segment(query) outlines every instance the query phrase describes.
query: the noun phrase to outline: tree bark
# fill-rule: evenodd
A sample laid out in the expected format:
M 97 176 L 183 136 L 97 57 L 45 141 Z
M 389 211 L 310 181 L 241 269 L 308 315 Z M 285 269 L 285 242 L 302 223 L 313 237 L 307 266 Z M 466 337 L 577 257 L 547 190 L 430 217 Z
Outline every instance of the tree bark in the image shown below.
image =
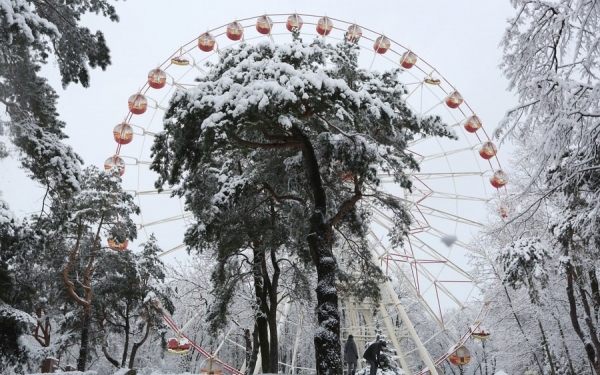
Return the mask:
M 129 317 L 130 317 L 129 310 L 129 303 L 126 304 L 125 319 L 125 325 L 124 329 L 125 335 L 125 344 L 124 342 L 122 357 L 121 362 L 121 366 L 124 367 L 126 363 L 127 359 L 127 355 L 129 350 L 130 328 L 130 324 Z
M 121 367 L 120 366 L 119 362 L 116 359 L 112 358 L 112 357 L 108 351 L 108 349 L 106 346 L 102 345 L 101 349 L 105 357 L 111 364 L 117 368 Z
M 326 219 L 327 209 L 326 195 L 320 174 L 318 160 L 310 140 L 299 129 L 293 128 L 295 135 L 302 139 L 303 146 L 302 151 L 307 169 L 308 179 L 313 195 L 314 203 L 313 211 L 310 220 L 310 232 L 307 239 L 311 255 L 317 271 L 317 286 L 316 290 L 317 302 L 317 318 L 319 325 L 314 337 L 317 375 L 341 375 L 343 371 L 340 338 L 340 317 L 336 281 L 337 263 L 332 250 L 331 237 L 331 227 Z
M 108 353 L 108 349 L 105 345 L 106 341 L 104 339 L 103 342 L 101 346 L 101 349 L 105 357 L 111 364 L 117 368 L 121 367 L 120 366 L 119 362 L 111 356 L 109 352 Z M 104 325 L 104 319 L 99 319 L 98 322 L 99 326 L 102 331 L 106 331 Z
M 246 368 L 243 375 L 251 375 L 254 371 L 254 367 L 256 358 L 253 359 L 253 348 L 250 331 L 249 329 L 246 329 L 244 333 L 245 349 L 245 356 Z
M 129 363 L 128 368 L 133 370 L 133 366 L 135 362 L 135 358 L 138 350 L 146 341 L 149 336 L 151 325 L 151 320 L 147 318 L 144 337 L 138 342 L 134 342 L 132 346 L 132 350 L 129 359 Z
M 538 317 L 538 325 L 541 333 L 542 339 L 542 344 L 546 352 L 546 357 L 547 355 L 549 366 L 550 364 L 551 375 L 555 375 L 556 374 L 554 362 L 550 348 L 546 336 L 542 323 Z
M 269 373 L 279 373 L 279 362 L 277 320 L 278 294 L 277 292 L 280 273 L 280 269 L 277 262 L 275 250 L 271 249 L 271 262 L 274 270 L 271 282 L 265 266 L 265 274 L 267 278 L 267 282 L 269 294 L 269 302 L 270 306 L 268 319 L 270 336 L 270 354 Z
M 259 340 L 257 349 L 260 348 L 261 362 L 262 371 L 265 373 L 269 373 L 269 358 L 270 354 L 269 349 L 269 342 L 268 317 L 267 292 L 264 286 L 264 281 L 262 273 L 262 264 L 264 261 L 265 254 L 263 249 L 258 244 L 258 248 L 253 248 L 254 257 L 253 266 L 255 290 L 255 294 L 258 310 L 256 320 L 256 330 Z
M 45 312 L 40 308 L 36 308 L 37 323 L 35 331 L 34 337 L 39 344 L 44 347 L 48 347 L 50 345 L 51 333 L 51 326 L 49 317 L 45 316 Z M 41 322 L 43 317 L 43 323 Z M 41 336 L 39 335 L 41 331 Z
M 81 331 L 80 345 L 79 352 L 79 356 L 77 362 L 77 370 L 83 372 L 85 371 L 87 362 L 88 347 L 89 337 L 90 315 L 90 310 L 89 306 L 87 307 L 83 307 L 82 319 L 81 324 L 82 324 Z
M 317 300 L 317 317 L 319 325 L 314 340 L 316 355 L 317 375 L 325 375 L 342 374 L 342 366 L 340 336 L 340 318 L 338 306 L 338 299 L 336 283 L 337 264 L 332 252 L 329 239 L 329 227 L 325 221 L 323 215 L 317 210 L 311 220 L 311 232 L 308 239 L 309 246 L 313 255 L 317 271 L 317 286 L 316 290 Z
M 80 297 L 75 290 L 74 284 L 69 278 L 69 274 L 79 252 L 84 229 L 84 224 L 79 220 L 77 224 L 78 226 L 76 243 L 70 254 L 68 263 L 62 272 L 62 278 L 67 288 L 68 293 L 73 300 L 83 308 L 82 319 L 81 340 L 80 344 L 79 357 L 77 363 L 77 371 L 85 371 L 88 351 L 89 332 L 90 320 L 90 312 L 92 297 L 91 279 L 94 269 L 94 263 L 95 257 L 92 255 L 89 256 L 88 263 L 83 274 L 83 282 L 80 283 L 84 291 L 84 297 Z M 104 216 L 102 214 L 98 227 L 93 244 L 92 251 L 98 248 L 100 237 L 100 232 L 103 224 Z
M 251 355 L 251 359 L 248 368 L 247 374 L 253 374 L 255 370 L 259 349 L 258 324 L 257 326 L 256 322 L 255 325 L 254 330 L 252 335 L 253 343 L 253 347 Z

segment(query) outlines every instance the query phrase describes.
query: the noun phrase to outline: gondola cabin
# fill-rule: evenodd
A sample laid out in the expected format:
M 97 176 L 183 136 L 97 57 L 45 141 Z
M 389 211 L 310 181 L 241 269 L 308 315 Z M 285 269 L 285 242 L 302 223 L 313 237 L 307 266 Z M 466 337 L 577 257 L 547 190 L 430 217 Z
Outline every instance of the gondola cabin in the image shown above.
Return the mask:
M 493 175 L 494 176 L 490 177 L 490 182 L 493 187 L 498 188 L 504 187 L 508 182 L 509 179 L 507 174 L 502 170 L 496 170 Z
M 374 43 L 373 48 L 377 53 L 382 54 L 386 53 L 389 48 L 390 48 L 391 44 L 390 40 L 386 37 L 382 35 L 376 39 Z
M 484 142 L 479 150 L 479 154 L 482 158 L 487 160 L 492 158 L 493 157 L 497 154 L 497 149 L 493 142 Z
M 302 28 L 303 24 L 303 20 L 302 19 L 299 15 L 295 14 L 292 15 L 287 18 L 286 27 L 289 32 L 293 31 L 295 27 L 298 31 Z
M 223 366 L 215 360 L 214 356 L 211 353 L 211 357 L 207 358 L 205 362 L 202 365 L 200 372 L 201 374 L 214 375 L 221 375 L 223 371 Z
M 438 78 L 431 76 L 426 76 L 424 79 L 424 83 L 431 85 L 435 85 L 436 86 L 441 84 L 441 80 Z
M 124 174 L 125 170 L 125 163 L 123 159 L 115 155 L 110 157 L 105 160 L 104 165 L 104 169 L 108 171 L 111 171 L 117 173 L 121 176 Z
M 480 322 L 476 322 L 474 326 L 471 327 L 471 337 L 475 339 L 484 340 L 488 340 L 491 336 L 491 335 Z M 508 211 L 505 207 L 501 207 L 500 209 L 504 218 L 508 216 Z
M 172 354 L 187 354 L 191 349 L 191 344 L 190 344 L 188 339 L 183 337 L 179 338 L 169 338 L 167 344 L 168 344 L 167 351 Z
M 329 35 L 333 27 L 333 24 L 331 20 L 327 17 L 323 17 L 318 20 L 318 22 L 316 28 L 317 33 L 320 35 L 325 36 Z
M 236 41 L 240 40 L 243 36 L 244 29 L 243 28 L 238 22 L 233 22 L 228 25 L 226 30 L 226 34 L 228 38 L 234 41 Z
M 358 25 L 354 24 L 348 27 L 347 36 L 349 42 L 354 42 L 358 41 L 361 37 L 363 33 L 362 29 Z
M 126 239 L 124 242 L 121 243 L 114 239 L 110 238 L 107 241 L 109 248 L 115 251 L 122 251 L 127 250 L 128 242 L 130 242 Z
M 146 112 L 148 104 L 148 102 L 146 98 L 143 94 L 137 93 L 138 94 L 131 95 L 128 100 L 128 107 L 131 113 L 133 114 L 140 115 Z
M 152 88 L 156 89 L 160 89 L 164 87 L 166 85 L 167 77 L 166 72 L 158 68 L 155 69 L 151 70 L 150 70 L 148 74 L 148 85 Z
M 206 52 L 210 52 L 214 49 L 215 45 L 215 39 L 211 34 L 207 32 L 199 36 L 198 41 L 198 47 L 201 51 Z
M 412 68 L 416 63 L 418 59 L 416 55 L 412 52 L 411 51 L 408 51 L 404 52 L 400 59 L 400 64 L 403 68 L 408 69 Z
M 445 99 L 445 104 L 450 108 L 454 109 L 459 107 L 463 102 L 464 101 L 462 95 L 456 91 L 452 91 Z
M 478 116 L 474 115 L 469 117 L 465 120 L 465 121 L 463 126 L 467 132 L 474 133 L 482 127 L 482 125 L 481 121 Z
M 469 363 L 471 358 L 471 354 L 469 350 L 464 346 L 460 346 L 449 355 L 448 359 L 452 364 L 456 366 L 460 366 L 465 365 Z
M 176 56 L 171 59 L 171 63 L 174 65 L 181 66 L 187 66 L 190 64 L 189 60 L 186 59 L 180 56 Z
M 270 17 L 269 17 L 265 15 L 260 17 L 257 20 L 256 26 L 256 30 L 261 34 L 265 35 L 270 34 L 271 31 L 273 26 L 273 22 Z
M 129 124 L 125 123 L 117 124 L 113 129 L 113 135 L 116 142 L 121 145 L 125 145 L 131 142 L 133 138 L 133 128 Z

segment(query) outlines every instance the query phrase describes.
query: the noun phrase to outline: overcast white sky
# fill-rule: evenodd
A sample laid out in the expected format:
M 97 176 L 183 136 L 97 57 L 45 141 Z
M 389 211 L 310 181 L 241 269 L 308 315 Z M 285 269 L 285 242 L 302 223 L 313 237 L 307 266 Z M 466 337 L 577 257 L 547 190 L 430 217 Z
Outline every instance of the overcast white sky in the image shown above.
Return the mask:
M 112 138 L 112 128 L 121 121 L 127 113 L 127 98 L 144 85 L 148 71 L 164 61 L 176 50 L 205 31 L 233 21 L 266 13 L 302 13 L 327 16 L 359 24 L 382 33 L 413 50 L 432 65 L 461 92 L 469 104 L 483 121 L 489 134 L 515 99 L 506 90 L 507 83 L 497 66 L 502 53 L 499 44 L 506 25 L 506 19 L 514 12 L 508 0 L 483 1 L 479 0 L 440 0 L 402 1 L 382 0 L 374 2 L 352 0 L 342 1 L 307 0 L 303 1 L 275 0 L 233 1 L 162 0 L 130 0 L 115 3 L 121 20 L 118 24 L 91 15 L 83 20 L 92 29 L 102 29 L 111 50 L 112 64 L 106 71 L 91 70 L 91 86 L 88 90 L 74 84 L 63 90 L 54 66 L 49 66 L 44 71 L 60 96 L 58 109 L 61 117 L 67 124 L 68 141 L 84 159 L 86 164 L 102 166 L 105 159 L 113 154 L 116 146 Z M 38 209 L 40 193 L 31 188 L 30 184 L 15 167 L 16 162 L 2 161 L 0 165 L 1 182 L 0 187 L 4 198 L 19 215 Z

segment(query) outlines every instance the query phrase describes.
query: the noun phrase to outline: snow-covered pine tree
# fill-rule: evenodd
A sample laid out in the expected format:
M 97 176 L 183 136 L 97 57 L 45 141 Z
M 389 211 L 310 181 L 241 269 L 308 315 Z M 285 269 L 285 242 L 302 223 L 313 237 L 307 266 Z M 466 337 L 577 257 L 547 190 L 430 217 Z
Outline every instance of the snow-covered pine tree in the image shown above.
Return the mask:
M 256 317 L 253 332 L 253 349 L 249 363 L 254 364 L 260 348 L 262 369 L 263 373 L 279 373 L 279 367 L 277 314 L 279 301 L 286 298 L 306 298 L 311 295 L 305 286 L 308 285 L 307 276 L 313 272 L 306 269 L 305 263 L 298 261 L 290 250 L 305 247 L 304 243 L 296 244 L 297 238 L 289 232 L 297 230 L 287 225 L 289 220 L 285 204 L 278 204 L 275 198 L 258 195 L 250 195 L 247 199 L 221 212 L 218 231 L 212 232 L 211 245 L 218 261 L 211 277 L 213 288 L 211 293 L 214 297 L 207 317 L 211 324 L 211 331 L 214 336 L 230 322 L 230 307 L 239 297 L 239 291 L 247 290 L 248 280 L 253 280 L 254 298 L 256 303 L 252 304 Z M 252 373 L 253 367 L 248 365 L 248 370 Z
M 85 371 L 89 351 L 90 329 L 92 322 L 91 310 L 94 297 L 94 279 L 99 263 L 103 261 L 103 253 L 110 250 L 105 241 L 110 238 L 122 244 L 127 239 L 136 239 L 137 231 L 131 216 L 139 213 L 139 209 L 134 203 L 131 195 L 122 190 L 121 181 L 118 175 L 110 171 L 101 171 L 94 167 L 88 167 L 83 172 L 81 189 L 73 198 L 54 205 L 55 221 L 62 217 L 62 221 L 57 223 L 61 230 L 58 235 L 70 238 L 63 250 L 66 260 L 61 273 L 68 295 L 81 309 L 81 331 L 79 356 L 77 366 L 78 371 Z
M 152 169 L 160 174 L 156 186 L 173 185 L 175 194 L 185 197 L 187 208 L 194 213 L 196 221 L 185 234 L 189 248 L 201 251 L 215 246 L 213 238 L 219 233 L 223 215 L 247 200 L 255 200 L 263 205 L 275 204 L 280 212 L 285 212 L 293 242 L 300 245 L 293 250 L 299 259 L 311 259 L 317 273 L 317 318 L 320 325 L 314 338 L 318 374 L 342 374 L 342 361 L 340 355 L 340 322 L 336 284 L 339 271 L 333 247 L 344 239 L 366 237 L 370 215 L 368 206 L 359 203 L 365 198 L 393 213 L 395 224 L 391 237 L 394 244 L 401 243 L 408 230 L 410 218 L 400 200 L 382 193 L 377 173 L 390 173 L 397 183 L 406 188 L 412 187 L 405 171 L 418 168 L 418 163 L 406 149 L 410 141 L 421 136 L 454 136 L 438 117 L 417 118 L 404 103 L 405 88 L 399 80 L 399 70 L 378 73 L 357 68 L 358 47 L 348 42 L 327 46 L 321 39 L 306 43 L 296 39 L 292 43 L 279 45 L 264 43 L 253 45 L 243 43 L 234 48 L 222 51 L 219 60 L 193 89 L 177 92 L 172 99 L 164 123 L 164 130 L 154 140 Z M 367 246 L 357 246 L 351 250 L 366 268 L 362 275 L 370 278 L 363 285 L 375 299 L 383 274 L 371 264 Z
M 45 79 L 38 75 L 42 65 L 54 57 L 62 78 L 63 87 L 72 82 L 81 84 L 85 87 L 89 86 L 88 67 L 105 69 L 110 62 L 109 51 L 101 31 L 93 32 L 80 24 L 81 17 L 89 12 L 99 14 L 113 21 L 119 21 L 114 8 L 108 0 L 78 0 L 66 2 L 57 0 L 31 1 L 18 0 L 10 1 L 2 0 L 0 11 L 0 103 L 3 107 L 4 118 L 0 117 L 0 129 L 8 130 L 8 134 L 20 153 L 23 166 L 30 172 L 33 179 L 48 187 L 51 194 L 78 188 L 80 158 L 62 140 L 67 137 L 62 131 L 65 124 L 59 120 L 56 110 L 57 94 Z
M 115 367 L 133 369 L 136 364 L 136 355 L 141 346 L 153 337 L 160 337 L 167 329 L 162 313 L 174 314 L 174 307 L 170 296 L 172 292 L 165 284 L 165 266 L 158 256 L 162 251 L 158 245 L 156 239 L 153 235 L 142 246 L 142 252 L 123 251 L 104 254 L 95 271 L 97 281 L 93 287 L 95 298 L 92 302 L 92 317 L 102 331 L 101 349 L 106 359 Z
M 109 52 L 102 33 L 98 31 L 94 33 L 80 25 L 82 17 L 89 13 L 99 14 L 114 21 L 118 20 L 115 10 L 108 0 L 76 0 L 67 2 L 55 0 L 34 1 L 14 0 L 0 0 L 0 135 L 6 135 L 16 148 L 22 165 L 34 181 L 46 188 L 47 194 L 40 209 L 45 212 L 55 199 L 71 195 L 80 189 L 81 160 L 71 147 L 62 142 L 66 137 L 62 130 L 65 124 L 59 120 L 56 110 L 57 94 L 44 77 L 39 76 L 40 68 L 54 57 L 62 78 L 63 87 L 72 82 L 81 84 L 86 88 L 89 84 L 88 67 L 105 69 L 110 62 Z M 22 261 L 14 252 L 5 250 L 8 242 L 20 241 L 22 237 L 2 236 L 2 259 L 0 266 L 0 274 L 12 280 L 5 285 L 21 289 L 19 293 L 1 294 L 0 299 L 13 307 L 23 300 L 14 296 L 26 297 L 24 301 L 29 301 L 31 297 L 21 294 L 26 288 L 20 286 L 15 280 L 16 270 L 7 268 L 8 263 L 18 263 Z M 16 337 L 0 343 L 0 351 L 4 353 L 15 349 Z M 0 159 L 8 156 L 8 145 L 0 141 Z M 15 332 L 14 326 L 0 322 L 0 332 Z M 38 231 L 37 224 L 29 222 L 18 225 L 35 225 L 28 230 L 24 227 L 22 233 Z M 0 223 L 7 217 L 3 211 L 0 215 Z M 2 206 L 8 210 L 8 205 L 0 201 Z

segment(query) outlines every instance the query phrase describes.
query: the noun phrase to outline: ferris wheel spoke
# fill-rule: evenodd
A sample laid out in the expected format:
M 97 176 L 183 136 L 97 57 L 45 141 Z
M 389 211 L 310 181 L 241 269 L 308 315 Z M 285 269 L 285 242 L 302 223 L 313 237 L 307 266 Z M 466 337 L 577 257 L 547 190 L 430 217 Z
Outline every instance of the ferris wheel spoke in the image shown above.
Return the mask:
M 141 229 L 148 228 L 154 226 L 165 224 L 172 222 L 176 222 L 183 221 L 190 219 L 192 217 L 191 214 L 180 214 L 182 215 L 178 215 L 169 217 L 163 219 L 150 222 L 148 222 L 139 225 L 140 230 Z

